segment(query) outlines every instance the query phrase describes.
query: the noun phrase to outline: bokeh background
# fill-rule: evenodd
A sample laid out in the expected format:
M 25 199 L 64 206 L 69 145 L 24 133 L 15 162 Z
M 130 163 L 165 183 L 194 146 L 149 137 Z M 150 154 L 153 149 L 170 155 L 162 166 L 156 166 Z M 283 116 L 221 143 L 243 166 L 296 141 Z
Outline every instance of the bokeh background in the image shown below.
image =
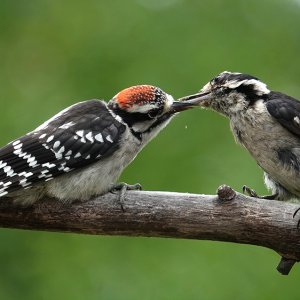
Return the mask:
M 14 1 L 0 0 L 0 101 L 1 107 L 0 130 L 0 143 L 4 144 L 34 128 L 61 109 L 77 101 L 93 98 L 109 99 L 122 89 L 135 84 L 153 84 L 178 97 L 198 91 L 205 83 L 220 72 L 226 70 L 245 72 L 259 77 L 272 88 L 300 98 L 300 0 L 206 0 L 202 1 L 174 0 L 55 1 L 49 0 Z M 299 299 L 300 266 L 296 266 L 288 277 L 283 277 L 275 270 L 279 257 L 269 250 L 251 246 L 213 242 L 147 238 L 103 237 L 0 229 L 0 299 L 131 299 Z M 144 189 L 213 194 L 220 184 L 226 183 L 238 190 L 246 183 L 261 193 L 266 193 L 262 180 L 262 172 L 246 152 L 235 144 L 229 130 L 228 120 L 210 111 L 195 110 L 182 113 L 144 150 L 122 175 L 122 180 L 130 183 L 141 182 Z

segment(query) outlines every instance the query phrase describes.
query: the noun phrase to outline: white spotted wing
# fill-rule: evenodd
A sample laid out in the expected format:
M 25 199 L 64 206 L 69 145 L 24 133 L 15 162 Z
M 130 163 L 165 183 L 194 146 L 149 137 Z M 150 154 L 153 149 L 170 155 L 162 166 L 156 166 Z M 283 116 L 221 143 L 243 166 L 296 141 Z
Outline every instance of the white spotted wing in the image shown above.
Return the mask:
M 26 189 L 31 187 L 35 183 L 47 181 L 78 168 L 82 168 L 89 165 L 110 155 L 118 149 L 120 144 L 120 140 L 126 129 L 125 125 L 108 110 L 106 104 L 99 100 L 89 100 L 74 105 L 64 110 L 40 126 L 34 131 L 12 142 L 0 149 L 0 197 L 4 196 L 8 193 L 22 188 Z

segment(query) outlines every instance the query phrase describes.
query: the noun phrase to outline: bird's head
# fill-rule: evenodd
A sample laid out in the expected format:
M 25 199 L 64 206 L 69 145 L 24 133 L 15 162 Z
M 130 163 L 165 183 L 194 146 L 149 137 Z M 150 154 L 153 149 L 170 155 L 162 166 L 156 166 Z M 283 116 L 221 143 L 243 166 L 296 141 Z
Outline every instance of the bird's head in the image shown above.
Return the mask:
M 206 84 L 198 94 L 193 95 L 182 98 L 181 101 L 186 101 L 192 103 L 197 103 L 201 106 L 210 108 L 222 114 L 230 117 L 235 114 L 238 114 L 252 106 L 259 100 L 265 99 L 270 92 L 266 85 L 257 78 L 250 75 L 239 73 L 234 73 L 225 71 L 221 73 Z
M 140 85 L 127 88 L 121 91 L 109 101 L 108 106 L 113 112 L 121 117 L 123 121 L 129 125 L 133 130 L 139 133 L 144 133 L 162 124 L 168 120 L 176 113 L 197 106 L 196 104 L 192 104 L 185 102 L 174 101 L 173 97 L 157 87 L 149 85 Z

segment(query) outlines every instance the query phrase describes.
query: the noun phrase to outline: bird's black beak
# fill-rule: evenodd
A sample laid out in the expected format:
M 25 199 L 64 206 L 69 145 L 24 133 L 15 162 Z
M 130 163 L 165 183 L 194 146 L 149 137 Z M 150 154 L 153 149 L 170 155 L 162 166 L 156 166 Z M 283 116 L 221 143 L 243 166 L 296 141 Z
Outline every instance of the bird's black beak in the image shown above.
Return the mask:
M 183 97 L 179 99 L 178 100 L 179 103 L 184 103 L 188 106 L 189 104 L 191 107 L 200 106 L 209 106 L 209 103 L 212 98 L 211 92 L 200 92 L 195 94 Z
M 198 106 L 198 104 L 191 101 L 174 101 L 171 106 L 169 112 L 170 113 L 175 113 L 190 109 Z

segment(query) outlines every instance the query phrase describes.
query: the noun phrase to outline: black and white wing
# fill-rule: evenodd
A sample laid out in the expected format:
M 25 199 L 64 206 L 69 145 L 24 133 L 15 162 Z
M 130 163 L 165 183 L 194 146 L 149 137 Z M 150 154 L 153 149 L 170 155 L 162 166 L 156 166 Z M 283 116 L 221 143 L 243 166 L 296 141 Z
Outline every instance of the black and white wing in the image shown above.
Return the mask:
M 30 133 L 12 142 L 0 149 L 0 197 L 5 195 L 11 192 L 22 188 L 26 189 L 31 187 L 35 183 L 46 181 L 50 180 L 60 175 L 89 165 L 110 155 L 119 148 L 121 138 L 125 131 L 126 127 L 119 118 L 109 111 L 105 103 L 99 100 L 90 100 L 78 103 L 62 111 Z
M 292 133 L 299 137 L 300 137 L 300 101 L 293 98 L 284 94 L 277 92 L 271 92 L 269 99 L 266 103 L 267 110 L 280 124 Z

